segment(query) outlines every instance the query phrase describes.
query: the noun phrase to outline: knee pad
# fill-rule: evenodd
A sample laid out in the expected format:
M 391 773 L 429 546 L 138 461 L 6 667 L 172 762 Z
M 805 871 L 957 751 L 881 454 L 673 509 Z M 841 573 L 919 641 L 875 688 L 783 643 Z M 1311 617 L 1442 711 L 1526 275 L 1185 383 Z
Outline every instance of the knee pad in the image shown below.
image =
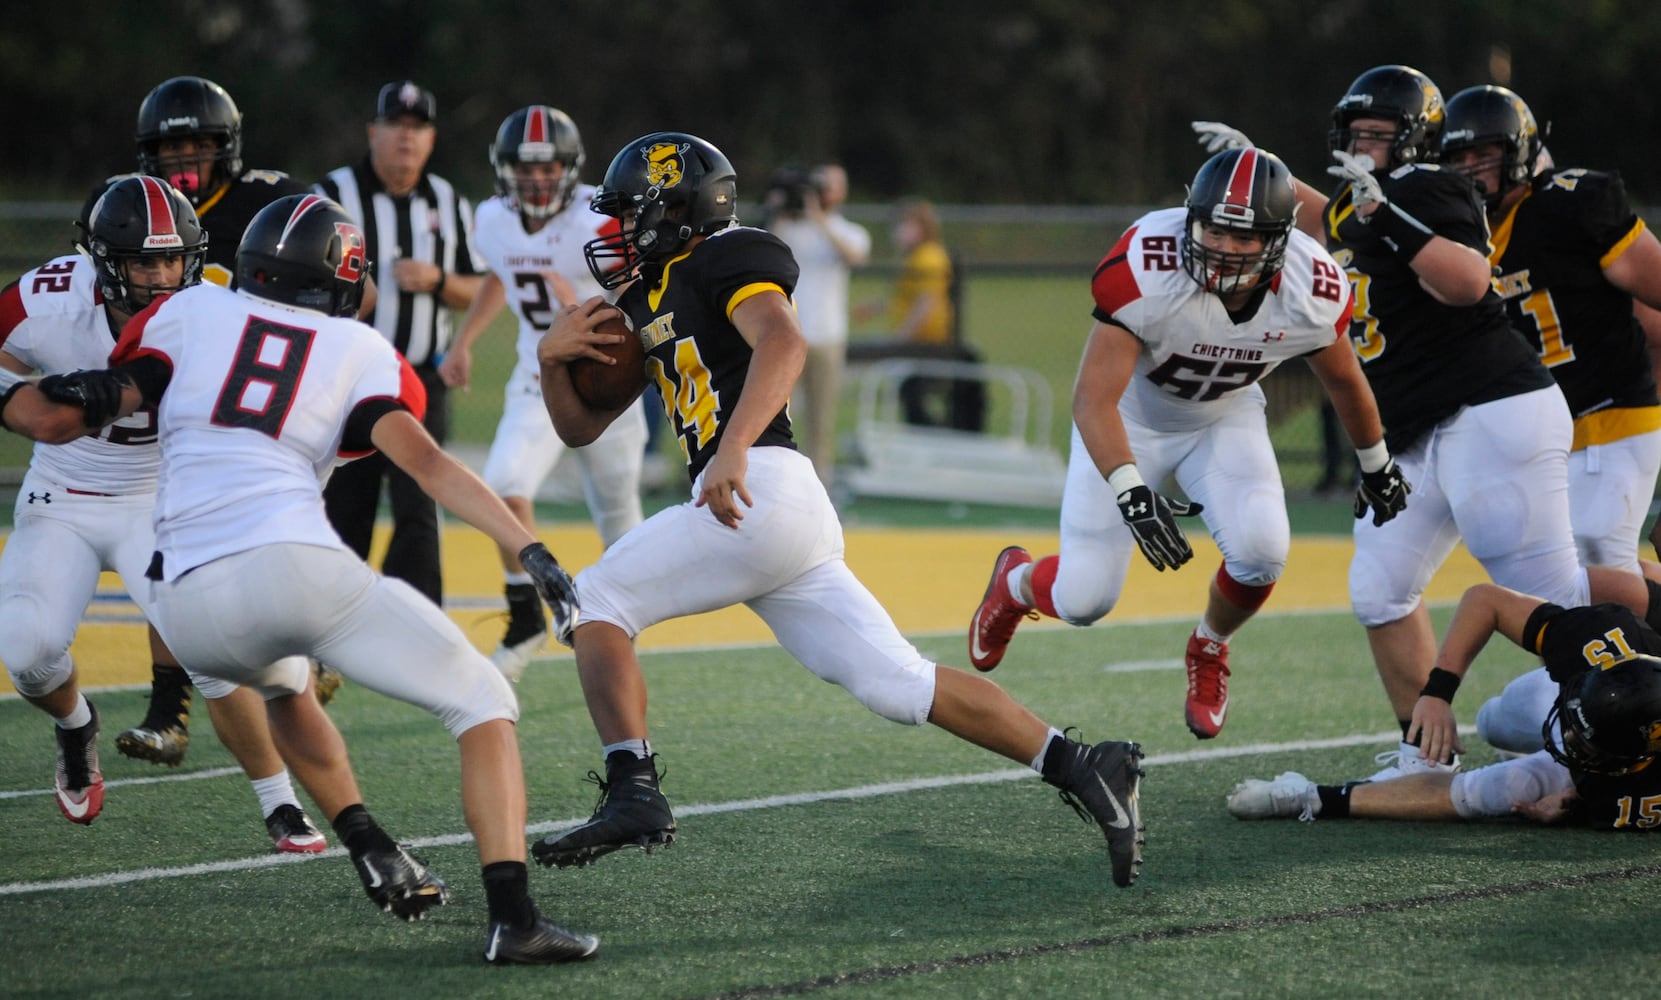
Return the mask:
M 48 662 L 29 665 L 21 669 L 10 667 L 11 660 L 6 661 L 13 684 L 20 694 L 27 698 L 42 698 L 63 686 L 73 673 L 74 661 L 65 651 Z
M 845 672 L 835 683 L 839 683 L 864 706 L 881 717 L 905 725 L 920 725 L 928 720 L 934 697 L 936 664 L 920 659 L 913 667 L 880 672 L 866 671 Z
M 1457 813 L 1464 819 L 1510 816 L 1513 803 L 1537 800 L 1572 783 L 1567 770 L 1541 752 L 1456 774 L 1450 789 L 1450 797 Z
M 73 668 L 73 662 L 68 653 L 71 636 L 58 639 L 44 635 L 40 629 L 45 616 L 38 614 L 33 600 L 14 597 L 0 603 L 0 662 L 4 663 L 18 691 L 28 697 L 41 697 L 55 690 L 67 680 Z
M 1418 592 L 1394 593 L 1399 587 L 1389 577 L 1381 563 L 1358 550 L 1352 561 L 1349 576 L 1350 599 L 1352 610 L 1359 623 L 1368 628 L 1384 625 L 1404 618 L 1416 608 L 1420 596 Z M 1403 583 L 1401 589 L 1411 586 Z

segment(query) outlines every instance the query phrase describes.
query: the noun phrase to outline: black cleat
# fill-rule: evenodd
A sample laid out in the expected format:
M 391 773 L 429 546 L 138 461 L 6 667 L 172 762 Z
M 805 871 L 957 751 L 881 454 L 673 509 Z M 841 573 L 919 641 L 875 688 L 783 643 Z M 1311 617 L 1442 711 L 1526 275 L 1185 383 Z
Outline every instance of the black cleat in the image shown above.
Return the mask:
M 655 847 L 672 845 L 676 838 L 676 825 L 667 800 L 659 789 L 659 775 L 654 765 L 655 758 L 641 760 L 628 751 L 617 751 L 608 757 L 606 779 L 591 771 L 588 778 L 599 786 L 601 794 L 596 810 L 588 822 L 558 837 L 551 835 L 532 844 L 533 857 L 543 866 L 569 867 L 586 865 L 607 854 L 625 847 L 640 847 L 649 854 Z
M 184 759 L 190 738 L 188 730 L 191 689 L 186 671 L 178 667 L 155 667 L 149 705 L 143 722 L 118 734 L 115 740 L 116 749 L 124 756 L 177 768 Z
M 1060 789 L 1060 797 L 1086 821 L 1094 820 L 1106 836 L 1114 883 L 1126 888 L 1134 883 L 1140 871 L 1145 834 L 1139 807 L 1139 782 L 1144 773 L 1139 766 L 1143 756 L 1139 745 L 1133 742 L 1109 741 L 1090 747 L 1069 739 L 1061 752 L 1071 755 L 1063 761 L 1054 778 L 1046 776 L 1045 780 Z
M 351 856 L 368 897 L 382 910 L 407 921 L 423 919 L 428 908 L 445 904 L 448 900 L 445 883 L 401 847 L 394 846 L 391 850 L 373 850 Z
M 515 929 L 504 923 L 492 923 L 489 928 L 484 953 L 485 961 L 495 964 L 549 964 L 587 959 L 596 954 L 599 946 L 598 937 L 574 933 L 556 925 L 545 916 L 539 913 L 531 926 L 524 929 Z

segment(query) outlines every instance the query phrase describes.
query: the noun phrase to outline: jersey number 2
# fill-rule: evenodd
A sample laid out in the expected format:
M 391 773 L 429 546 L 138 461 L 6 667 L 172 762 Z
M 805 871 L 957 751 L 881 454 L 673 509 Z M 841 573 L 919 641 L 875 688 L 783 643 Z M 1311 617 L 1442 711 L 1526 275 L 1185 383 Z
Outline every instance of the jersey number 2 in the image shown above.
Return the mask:
M 250 320 L 238 344 L 234 362 L 212 411 L 212 422 L 218 425 L 256 430 L 277 438 L 295 399 L 298 383 L 306 364 L 316 331 L 278 324 L 255 316 Z

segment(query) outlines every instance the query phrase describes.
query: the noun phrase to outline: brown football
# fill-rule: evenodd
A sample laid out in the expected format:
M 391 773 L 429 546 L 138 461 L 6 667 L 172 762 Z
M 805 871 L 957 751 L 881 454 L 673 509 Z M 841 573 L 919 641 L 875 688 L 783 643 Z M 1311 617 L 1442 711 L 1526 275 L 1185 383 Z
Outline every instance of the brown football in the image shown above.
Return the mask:
M 599 350 L 616 360 L 616 365 L 607 365 L 589 358 L 580 358 L 568 363 L 567 370 L 574 389 L 581 400 L 592 409 L 613 410 L 626 406 L 642 391 L 646 382 L 644 349 L 640 339 L 630 327 L 621 310 L 608 305 L 605 309 L 607 316 L 596 326 L 596 333 L 624 335 L 622 343 L 600 345 Z

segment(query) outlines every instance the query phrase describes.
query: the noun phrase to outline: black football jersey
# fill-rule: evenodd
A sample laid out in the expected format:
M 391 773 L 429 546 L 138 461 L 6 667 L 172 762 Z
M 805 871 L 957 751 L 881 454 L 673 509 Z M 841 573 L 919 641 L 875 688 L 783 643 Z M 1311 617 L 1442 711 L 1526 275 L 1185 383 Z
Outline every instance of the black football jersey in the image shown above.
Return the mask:
M 790 297 L 800 271 L 789 248 L 774 235 L 755 228 L 731 228 L 710 236 L 679 257 L 673 258 L 628 287 L 618 301 L 647 345 L 647 372 L 659 388 L 665 411 L 688 465 L 689 476 L 694 480 L 719 446 L 723 431 L 741 396 L 753 350 L 729 319 L 731 309 L 756 292 L 775 289 Z M 794 447 L 787 407 L 775 415 L 755 445 Z
M 1499 268 L 1496 283 L 1514 327 L 1528 336 L 1563 391 L 1575 417 L 1600 409 L 1657 406 L 1657 393 L 1643 332 L 1633 314 L 1631 296 L 1606 281 L 1602 267 L 1642 233 L 1645 225 L 1633 212 L 1618 174 L 1569 168 L 1537 178 L 1527 193 L 1493 229 L 1491 261 Z
M 246 228 L 258 212 L 275 200 L 289 195 L 311 193 L 309 186 L 279 171 L 247 170 L 220 192 L 204 200 L 197 208 L 199 219 L 209 238 L 203 279 L 228 288 L 234 275 L 236 254 Z
M 1355 314 L 1349 334 L 1376 398 L 1391 451 L 1403 451 L 1435 425 L 1464 407 L 1546 387 L 1553 381 L 1520 333 L 1511 328 L 1497 294 L 1490 293 L 1474 306 L 1442 305 L 1422 287 L 1411 267 L 1355 214 L 1350 186 L 1345 184 L 1328 201 L 1323 217 L 1328 249 L 1349 273 L 1355 292 Z M 1441 236 L 1488 254 L 1486 218 L 1474 186 L 1463 176 L 1416 164 L 1379 177 L 1384 194 L 1395 205 Z
M 1600 669 L 1615 659 L 1635 652 L 1661 656 L 1661 636 L 1627 607 L 1613 603 L 1567 609 L 1544 603 L 1531 614 L 1522 633 L 1523 644 L 1540 655 L 1550 676 L 1560 684 L 1576 680 L 1589 669 Z M 1594 828 L 1644 830 L 1661 827 L 1661 764 L 1654 763 L 1633 774 L 1614 776 L 1571 771 L 1580 800 L 1577 817 Z

